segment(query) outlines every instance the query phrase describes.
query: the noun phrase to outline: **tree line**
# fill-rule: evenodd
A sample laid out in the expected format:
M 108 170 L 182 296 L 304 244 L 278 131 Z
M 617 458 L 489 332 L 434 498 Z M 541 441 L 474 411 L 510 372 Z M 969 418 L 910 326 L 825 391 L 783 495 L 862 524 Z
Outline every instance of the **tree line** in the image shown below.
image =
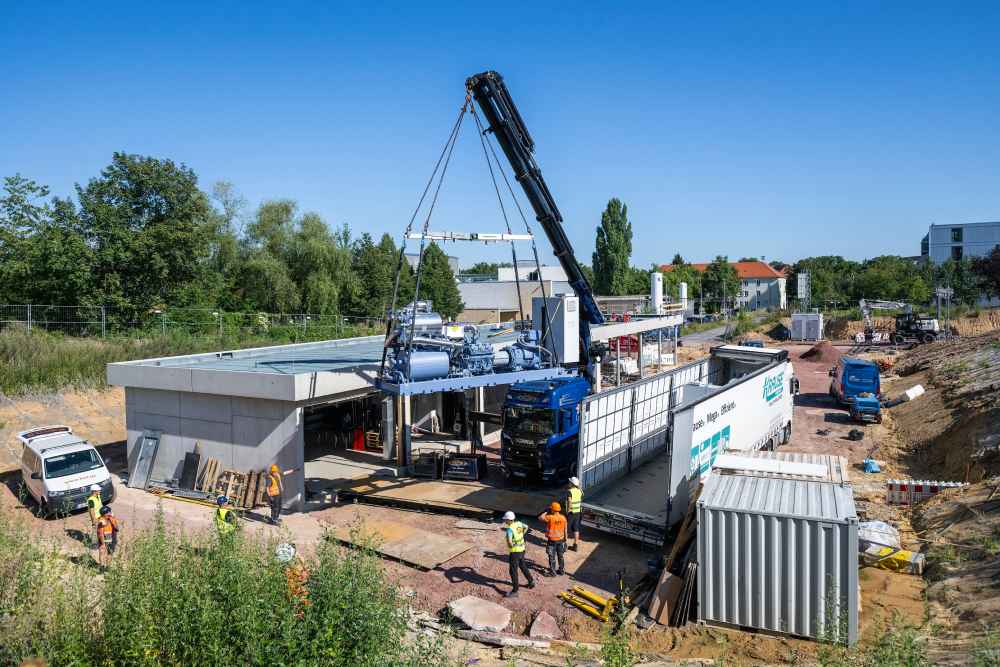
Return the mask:
M 400 250 L 388 233 L 376 242 L 368 233 L 354 238 L 347 223 L 332 228 L 315 212 L 301 212 L 293 199 L 266 200 L 253 211 L 230 183 L 216 183 L 208 193 L 199 188 L 197 176 L 189 167 L 167 160 L 115 152 L 110 164 L 84 185 L 76 185 L 73 197 L 50 197 L 49 187 L 19 175 L 5 177 L 0 198 L 0 303 L 38 303 L 61 305 L 105 305 L 130 318 L 164 307 L 206 307 L 240 312 L 311 313 L 382 317 L 391 302 Z M 425 248 L 419 298 L 433 300 L 436 309 L 447 317 L 456 317 L 463 305 L 445 253 L 433 242 Z M 413 299 L 416 275 L 406 260 L 400 273 L 399 304 Z

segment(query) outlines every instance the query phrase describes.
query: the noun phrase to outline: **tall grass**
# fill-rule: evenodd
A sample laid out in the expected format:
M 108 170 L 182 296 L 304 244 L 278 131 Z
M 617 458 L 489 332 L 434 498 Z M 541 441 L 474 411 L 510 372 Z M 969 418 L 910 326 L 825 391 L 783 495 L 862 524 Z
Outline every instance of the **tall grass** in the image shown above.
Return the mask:
M 17 664 L 24 659 L 38 657 L 53 665 L 201 665 L 210 666 L 255 665 L 407 666 L 448 664 L 441 643 L 408 640 L 404 600 L 385 577 L 378 560 L 370 550 L 344 550 L 325 540 L 307 564 L 310 574 L 306 584 L 309 604 L 290 594 L 283 565 L 273 558 L 272 546 L 238 538 L 224 545 L 207 536 L 201 540 L 166 529 L 160 516 L 151 528 L 133 539 L 104 576 L 85 563 L 77 565 L 37 544 L 23 527 L 0 516 L 0 625 L 0 664 Z
M 66 388 L 102 388 L 106 386 L 106 365 L 112 362 L 231 349 L 238 349 L 322 339 L 318 330 L 313 337 L 304 337 L 299 327 L 272 327 L 266 334 L 246 332 L 221 336 L 197 335 L 179 331 L 168 331 L 166 335 L 150 334 L 143 337 L 81 338 L 41 331 L 10 330 L 0 333 L 0 395 L 20 396 L 34 392 L 57 391 Z M 339 333 L 344 337 L 377 333 L 371 328 L 347 326 Z

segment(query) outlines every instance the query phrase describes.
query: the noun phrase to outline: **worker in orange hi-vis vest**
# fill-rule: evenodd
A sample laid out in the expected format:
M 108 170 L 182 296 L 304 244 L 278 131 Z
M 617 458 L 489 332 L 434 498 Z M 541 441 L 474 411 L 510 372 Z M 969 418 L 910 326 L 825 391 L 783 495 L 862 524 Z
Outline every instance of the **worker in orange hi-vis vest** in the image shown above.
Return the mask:
M 111 558 L 117 546 L 119 527 L 119 523 L 112 513 L 111 507 L 105 505 L 100 511 L 100 517 L 96 525 L 99 553 L 99 564 L 106 569 L 109 566 Z
M 547 576 L 564 575 L 564 556 L 566 549 L 567 521 L 566 516 L 561 513 L 561 505 L 557 502 L 552 502 L 549 511 L 541 514 L 538 519 L 546 525 L 546 534 L 547 542 L 546 546 L 549 568 Z M 556 566 L 558 560 L 558 569 Z

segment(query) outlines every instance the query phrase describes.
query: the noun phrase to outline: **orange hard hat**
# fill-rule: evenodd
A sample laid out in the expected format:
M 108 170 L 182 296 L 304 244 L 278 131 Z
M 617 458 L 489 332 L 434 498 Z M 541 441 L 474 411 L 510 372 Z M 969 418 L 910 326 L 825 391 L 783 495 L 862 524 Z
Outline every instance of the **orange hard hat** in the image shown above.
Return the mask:
M 552 502 L 550 506 L 551 511 L 557 512 L 561 511 L 561 506 L 559 502 Z
M 279 470 L 279 466 L 278 468 L 277 464 L 272 464 L 270 467 L 270 471 L 273 472 L 278 472 Z

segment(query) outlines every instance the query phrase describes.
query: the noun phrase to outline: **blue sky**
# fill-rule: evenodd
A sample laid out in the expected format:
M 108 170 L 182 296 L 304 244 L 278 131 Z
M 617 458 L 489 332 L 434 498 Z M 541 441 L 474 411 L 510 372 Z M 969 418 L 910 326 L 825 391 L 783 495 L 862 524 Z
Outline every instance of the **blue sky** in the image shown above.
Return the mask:
M 559 205 L 579 258 L 589 263 L 600 213 L 610 196 L 626 201 L 635 228 L 633 263 L 667 262 L 677 251 L 693 262 L 721 254 L 791 260 L 820 253 L 859 258 L 888 253 L 916 254 L 928 224 L 1000 219 L 1000 3 L 733 3 L 593 5 L 542 8 L 543 3 L 412 5 L 272 3 L 6 3 L 0 35 L 0 176 L 20 172 L 64 195 L 99 172 L 116 150 L 169 158 L 194 168 L 203 187 L 228 179 L 254 206 L 267 198 L 288 197 L 334 224 L 346 222 L 356 231 L 400 236 L 463 98 L 465 77 L 488 68 L 502 72 L 537 144 L 536 156 Z M 465 127 L 431 227 L 459 231 L 499 231 L 501 220 L 475 133 Z M 448 246 L 467 265 L 478 259 L 506 260 L 506 247 Z

